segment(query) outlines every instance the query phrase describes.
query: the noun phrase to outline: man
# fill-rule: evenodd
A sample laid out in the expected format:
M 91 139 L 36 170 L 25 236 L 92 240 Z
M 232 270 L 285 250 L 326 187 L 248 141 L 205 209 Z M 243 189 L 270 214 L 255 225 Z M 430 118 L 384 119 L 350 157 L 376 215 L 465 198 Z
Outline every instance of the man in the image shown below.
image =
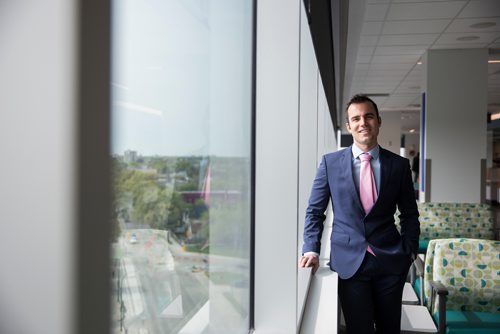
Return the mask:
M 303 256 L 299 259 L 299 267 L 313 267 L 314 273 L 319 265 L 318 259 L 323 228 L 324 214 L 330 199 L 334 217 L 331 237 L 330 268 L 338 273 L 339 279 L 338 292 L 346 323 L 347 332 L 352 334 L 375 333 L 400 333 L 401 307 L 402 292 L 409 267 L 417 252 L 420 229 L 409 161 L 380 147 L 377 141 L 381 120 L 376 104 L 366 96 L 356 95 L 348 102 L 346 126 L 353 138 L 353 145 L 346 149 L 324 155 L 316 174 L 306 213 L 304 232 Z M 399 233 L 394 223 L 394 215 L 397 207 L 400 212 L 401 231 Z
M 419 173 L 419 169 L 420 161 L 419 152 L 417 152 L 417 153 L 414 157 L 412 163 L 412 170 L 414 173 L 414 181 L 415 183 L 418 182 Z

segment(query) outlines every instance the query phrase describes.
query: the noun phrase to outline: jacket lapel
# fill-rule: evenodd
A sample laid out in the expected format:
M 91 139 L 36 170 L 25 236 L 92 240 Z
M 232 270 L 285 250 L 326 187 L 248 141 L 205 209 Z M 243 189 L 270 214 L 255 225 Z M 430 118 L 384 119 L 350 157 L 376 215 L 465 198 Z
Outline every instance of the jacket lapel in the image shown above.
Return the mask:
M 359 195 L 359 191 L 356 187 L 352 171 L 353 170 L 352 153 L 352 147 L 350 146 L 344 150 L 343 158 L 344 160 L 342 164 L 344 171 L 344 176 L 349 188 L 350 194 L 355 200 L 358 204 L 360 210 L 364 213 L 364 211 Z
M 387 190 L 387 185 L 389 181 L 391 173 L 392 165 L 392 161 L 389 157 L 386 150 L 380 147 L 380 155 L 379 153 L 381 171 L 380 180 L 380 188 L 378 192 L 378 197 L 380 197 L 383 193 L 386 188 Z M 376 204 L 379 201 L 376 201 L 375 206 Z

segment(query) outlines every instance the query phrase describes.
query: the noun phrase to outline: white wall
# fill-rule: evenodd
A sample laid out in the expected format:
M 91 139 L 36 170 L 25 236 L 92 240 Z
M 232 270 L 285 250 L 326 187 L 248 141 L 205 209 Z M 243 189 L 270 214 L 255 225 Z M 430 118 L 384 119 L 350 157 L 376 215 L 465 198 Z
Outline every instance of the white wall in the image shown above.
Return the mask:
M 380 129 L 378 140 L 379 145 L 384 148 L 396 154 L 400 155 L 401 133 L 401 112 L 397 111 L 392 111 L 388 112 L 384 112 L 380 114 L 382 121 L 382 125 Z
M 412 159 L 409 155 L 410 151 L 414 149 L 415 153 L 419 152 L 420 148 L 419 147 L 419 143 L 420 137 L 419 133 L 412 133 L 408 134 L 405 134 L 405 145 L 406 157 Z
M 49 0 L 45 1 L 3 1 L 0 6 L 0 74 L 0 153 L 2 160 L 0 179 L 0 218 L 2 229 L 2 240 L 0 244 L 0 333 L 33 333 L 66 334 L 71 332 L 73 311 L 72 292 L 74 283 L 72 275 L 72 260 L 74 256 L 75 210 L 75 198 L 74 185 L 76 139 L 75 132 L 76 102 L 75 98 L 76 82 L 75 77 L 76 1 L 66 0 Z
M 305 14 L 302 10 L 302 1 L 277 0 L 259 2 L 257 21 L 257 74 L 256 187 L 255 238 L 256 242 L 255 279 L 255 334 L 270 333 L 275 334 L 296 332 L 297 300 L 297 256 L 300 250 L 305 207 L 320 154 L 336 146 L 335 139 L 325 100 L 320 81 Z
M 297 246 L 298 256 L 301 252 L 302 241 L 301 234 L 303 230 L 305 213 L 311 188 L 311 181 L 314 177 L 318 160 L 321 158 L 318 128 L 319 121 L 324 122 L 324 117 L 321 117 L 323 110 L 320 110 L 321 104 L 318 100 L 318 90 L 321 86 L 321 79 L 318 70 L 307 20 L 301 19 L 301 27 L 300 36 L 301 40 L 300 49 L 300 96 L 299 129 L 299 155 L 298 159 L 299 167 L 298 192 L 299 198 L 297 215 L 298 219 L 298 242 Z M 303 11 L 301 14 L 306 15 Z
M 479 203 L 481 199 L 481 159 L 486 159 L 486 119 L 487 97 L 487 49 L 465 49 L 463 50 L 429 50 L 423 62 L 426 67 L 425 82 L 427 95 L 426 102 L 427 110 L 425 127 L 426 142 L 425 159 L 431 159 L 430 202 L 464 202 Z
M 317 164 L 319 165 L 322 157 L 325 153 L 332 152 L 337 150 L 337 135 L 333 128 L 331 117 L 329 113 L 328 105 L 323 87 L 320 76 L 318 76 L 318 117 L 317 136 L 318 140 L 317 155 Z
M 312 185 L 316 170 L 324 154 L 336 150 L 336 142 L 335 133 L 332 128 L 332 124 L 320 74 L 318 69 L 308 24 L 305 18 L 306 13 L 302 12 L 301 20 L 300 43 L 300 94 L 299 131 L 299 180 L 298 194 L 299 198 L 298 207 L 298 255 L 300 255 L 303 241 L 302 236 L 305 214 Z

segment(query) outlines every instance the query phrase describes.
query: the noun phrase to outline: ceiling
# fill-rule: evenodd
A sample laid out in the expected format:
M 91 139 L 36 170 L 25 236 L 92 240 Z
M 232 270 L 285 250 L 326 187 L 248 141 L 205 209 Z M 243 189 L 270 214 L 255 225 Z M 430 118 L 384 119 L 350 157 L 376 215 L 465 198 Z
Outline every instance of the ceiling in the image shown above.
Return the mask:
M 419 132 L 419 120 L 421 85 L 423 76 L 422 66 L 417 63 L 428 49 L 489 48 L 490 60 L 500 60 L 500 0 L 350 0 L 344 83 L 341 105 L 345 105 L 351 96 L 358 93 L 371 94 L 374 101 L 378 104 L 381 114 L 397 111 L 401 112 L 402 133 Z M 488 63 L 488 113 L 500 113 L 500 63 Z M 345 115 L 341 114 L 339 119 L 344 121 Z M 345 122 L 340 121 L 344 130 Z

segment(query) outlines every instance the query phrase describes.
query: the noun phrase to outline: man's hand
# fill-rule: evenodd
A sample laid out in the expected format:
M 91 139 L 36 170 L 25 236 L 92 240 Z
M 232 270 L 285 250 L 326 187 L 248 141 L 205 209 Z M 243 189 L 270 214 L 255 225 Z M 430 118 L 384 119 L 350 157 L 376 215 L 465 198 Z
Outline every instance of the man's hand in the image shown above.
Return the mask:
M 310 267 L 314 268 L 312 270 L 313 274 L 316 272 L 319 267 L 319 260 L 318 256 L 314 255 L 303 255 L 305 256 L 301 256 L 298 263 L 299 267 Z

